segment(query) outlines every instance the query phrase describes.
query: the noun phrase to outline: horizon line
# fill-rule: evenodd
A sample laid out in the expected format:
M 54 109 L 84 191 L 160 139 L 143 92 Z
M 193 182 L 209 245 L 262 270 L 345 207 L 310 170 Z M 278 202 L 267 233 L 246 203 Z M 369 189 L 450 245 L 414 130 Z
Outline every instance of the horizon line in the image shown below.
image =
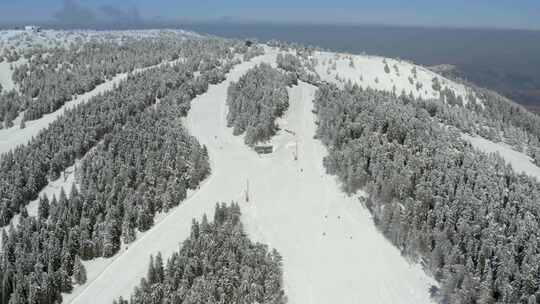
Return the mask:
M 35 25 L 43 27 L 51 27 L 51 29 L 96 29 L 103 30 L 108 29 L 112 30 L 120 28 L 143 29 L 152 29 L 151 26 L 157 26 L 153 29 L 161 29 L 186 25 L 210 25 L 217 24 L 240 25 L 258 25 L 281 26 L 349 26 L 368 27 L 399 28 L 445 30 L 488 30 L 511 31 L 521 31 L 540 32 L 540 28 L 514 27 L 488 26 L 450 25 L 443 25 L 396 23 L 395 24 L 370 22 L 353 22 L 299 21 L 256 20 L 240 19 L 229 19 L 219 18 L 194 20 L 196 19 L 150 19 L 146 18 L 136 22 L 121 22 L 109 21 L 86 23 L 65 23 L 54 20 L 12 21 L 0 21 L 0 29 L 8 30 L 17 28 L 26 25 Z

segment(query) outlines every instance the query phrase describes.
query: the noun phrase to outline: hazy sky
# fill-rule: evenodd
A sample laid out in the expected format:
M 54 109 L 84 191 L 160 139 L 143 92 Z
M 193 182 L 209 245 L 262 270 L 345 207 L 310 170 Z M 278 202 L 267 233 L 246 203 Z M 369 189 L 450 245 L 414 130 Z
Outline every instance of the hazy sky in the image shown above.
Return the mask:
M 470 27 L 522 28 L 540 29 L 540 0 L 377 0 L 373 1 L 355 0 L 270 0 L 264 1 L 246 0 L 74 0 L 0 0 L 0 23 L 10 22 L 43 21 L 85 22 L 124 21 L 154 20 L 158 18 L 169 20 L 191 20 L 200 21 L 227 18 L 232 20 L 255 21 L 337 23 L 360 23 L 396 25 L 412 25 Z

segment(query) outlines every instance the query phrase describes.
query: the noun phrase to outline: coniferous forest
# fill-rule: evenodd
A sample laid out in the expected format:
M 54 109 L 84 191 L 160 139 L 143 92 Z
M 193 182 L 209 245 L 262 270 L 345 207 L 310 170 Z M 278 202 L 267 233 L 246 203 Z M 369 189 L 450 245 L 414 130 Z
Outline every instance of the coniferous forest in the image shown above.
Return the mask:
M 209 222 L 205 214 L 200 222 L 193 220 L 190 237 L 183 242 L 178 252 L 174 253 L 165 263 L 160 253 L 150 259 L 147 275 L 135 289 L 129 300 L 121 298 L 113 302 L 117 304 L 183 303 L 256 303 L 283 304 L 287 302 L 284 293 L 282 281 L 281 256 L 276 250 L 269 250 L 266 245 L 251 242 L 244 232 L 240 218 L 240 207 L 234 203 L 229 206 L 222 204 L 216 204 L 213 222 Z
M 132 39 L 121 42 L 88 42 L 81 45 L 73 44 L 67 47 L 45 48 L 34 49 L 26 55 L 27 59 L 25 63 L 14 68 L 13 80 L 18 87 L 18 91 L 6 92 L 20 96 L 12 100 L 11 106 L 0 111 L 5 127 L 10 127 L 12 121 L 20 112 L 24 111 L 23 119 L 27 121 L 38 119 L 44 114 L 53 112 L 75 96 L 90 91 L 98 85 L 119 74 L 129 72 L 179 58 L 178 55 L 185 46 L 180 40 L 169 37 L 160 37 L 162 38 Z
M 86 280 L 86 271 L 81 261 L 102 257 L 112 257 L 122 246 L 135 240 L 137 231 L 145 231 L 152 227 L 155 213 L 167 211 L 185 199 L 187 190 L 196 188 L 210 172 L 206 148 L 198 143 L 196 139 L 188 134 L 180 121 L 190 108 L 190 100 L 207 90 L 208 85 L 222 81 L 233 64 L 231 48 L 235 46 L 235 41 L 204 39 L 184 42 L 181 53 L 185 60 L 172 64 L 166 64 L 130 76 L 113 90 L 97 96 L 62 115 L 29 143 L 0 156 L 0 210 L 1 226 L 12 225 L 2 232 L 0 275 L 0 302 L 5 303 L 58 303 L 62 301 L 61 292 L 69 293 L 75 284 L 83 284 Z M 29 216 L 25 207 L 49 181 L 61 177 L 61 172 L 77 161 L 81 162 L 76 168 L 77 185 L 61 191 L 59 197 L 40 197 L 37 217 Z M 15 214 L 19 214 L 16 226 L 10 223 Z
M 130 117 L 137 116 L 153 105 L 174 103 L 185 116 L 189 107 L 189 101 L 207 89 L 208 84 L 220 81 L 231 66 L 230 62 L 221 64 L 216 58 L 227 59 L 230 53 L 226 43 L 218 40 L 193 41 L 183 54 L 187 57 L 186 62 L 158 67 L 130 76 L 115 89 L 94 97 L 88 102 L 68 111 L 28 143 L 0 156 L 0 226 L 7 225 L 14 214 L 18 213 L 21 207 L 36 198 L 37 193 L 51 180 L 58 178 L 63 170 L 73 164 L 75 160 L 81 158 L 93 147 L 108 134 L 113 133 L 126 124 Z M 205 54 L 201 55 L 200 49 L 206 49 Z M 201 73 L 198 77 L 194 77 L 195 72 Z
M 407 84 L 418 91 L 424 86 L 439 94 L 435 100 L 423 100 L 406 93 L 380 91 L 354 84 L 337 74 L 339 54 L 332 54 L 324 75 L 319 71 L 315 49 L 273 41 L 264 46 L 251 42 L 200 36 L 182 39 L 174 36 L 160 35 L 152 38 L 94 41 L 19 51 L 2 49 L 4 59 L 15 64 L 11 70 L 15 90 L 0 90 L 0 128 L 11 128 L 18 119 L 21 127 L 3 131 L 23 131 L 26 121 L 35 121 L 52 112 L 61 114 L 26 143 L 0 154 L 0 304 L 61 304 L 63 294 L 71 292 L 96 276 L 87 265 L 99 258 L 114 259 L 171 210 L 179 205 L 211 175 L 215 143 L 230 145 L 222 153 L 237 153 L 232 143 L 217 137 L 215 130 L 200 141 L 190 134 L 184 123 L 196 97 L 208 91 L 210 85 L 222 83 L 233 67 L 264 54 L 237 81 L 229 81 L 226 96 L 218 96 L 227 106 L 226 125 L 250 147 L 269 141 L 279 130 L 278 121 L 289 109 L 289 86 L 316 86 L 314 105 L 316 136 L 328 150 L 322 161 L 327 172 L 337 177 L 344 192 L 350 195 L 362 192 L 358 203 L 368 209 L 377 228 L 409 262 L 418 264 L 439 283 L 427 290 L 436 302 L 446 304 L 540 303 L 540 181 L 516 170 L 500 155 L 482 153 L 463 137 L 478 136 L 528 157 L 527 163 L 540 165 L 540 117 L 497 94 L 470 84 L 465 90 L 457 92 L 446 78 L 431 77 L 423 84 L 416 78 L 421 69 L 412 68 Z M 286 303 L 280 254 L 266 245 L 250 241 L 241 222 L 240 205 L 217 204 L 212 222 L 206 216 L 192 222 L 190 235 L 166 261 L 159 251 L 149 257 L 148 272 L 128 299 L 116 298 L 114 304 L 195 303 Z M 66 103 L 125 72 L 127 77 L 108 89 L 64 112 L 57 111 Z M 73 168 L 75 182 L 52 196 L 42 195 L 45 189 L 66 176 L 68 168 Z M 295 162 L 303 146 L 304 127 L 279 148 L 295 148 Z M 399 72 L 398 66 L 383 59 L 380 68 L 388 77 Z M 268 171 L 280 154 L 276 153 L 262 159 Z M 331 238 L 325 232 L 313 231 L 319 244 Z M 299 180 L 314 172 L 300 168 Z M 350 69 L 356 64 L 352 56 L 345 55 Z M 249 179 L 241 195 L 249 195 Z M 219 117 L 225 125 L 225 114 L 219 108 Z M 380 73 L 374 82 L 386 83 Z M 361 242 L 348 235 L 348 242 Z M 339 213 L 337 222 L 346 222 Z
M 537 279 L 540 272 L 539 229 L 537 220 L 540 216 L 540 185 L 534 178 L 514 172 L 498 155 L 488 155 L 473 149 L 471 145 L 460 138 L 459 132 L 440 124 L 435 111 L 425 110 L 425 102 L 402 96 L 349 86 L 343 89 L 328 84 L 320 87 L 315 102 L 318 124 L 317 135 L 329 149 L 329 155 L 323 160 L 327 171 L 339 177 L 346 192 L 353 193 L 363 188 L 368 194 L 366 205 L 373 215 L 375 223 L 382 233 L 408 257 L 421 263 L 441 284 L 440 290 L 432 290 L 434 296 L 443 303 L 535 303 L 540 296 Z
M 275 122 L 276 118 L 282 116 L 289 105 L 287 86 L 297 83 L 295 74 L 287 74 L 273 68 L 267 64 L 261 64 L 251 69 L 236 82 L 231 84 L 228 90 L 227 104 L 229 110 L 227 116 L 228 127 L 233 127 L 233 134 L 238 135 L 245 133 L 245 144 L 252 146 L 259 142 L 268 140 L 274 135 L 278 128 Z

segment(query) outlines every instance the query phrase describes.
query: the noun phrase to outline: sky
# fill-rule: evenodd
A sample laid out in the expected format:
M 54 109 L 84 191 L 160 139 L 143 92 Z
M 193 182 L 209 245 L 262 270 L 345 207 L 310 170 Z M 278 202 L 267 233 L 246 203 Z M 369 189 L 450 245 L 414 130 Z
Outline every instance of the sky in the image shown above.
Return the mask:
M 243 0 L 68 0 L 0 0 L 0 23 L 51 21 L 59 23 L 71 23 L 136 22 L 161 20 L 170 21 L 213 21 L 218 20 L 260 22 L 294 23 L 355 24 L 405 25 L 440 27 L 462 27 L 540 29 L 540 0 L 369 0 L 269 0 L 265 1 Z

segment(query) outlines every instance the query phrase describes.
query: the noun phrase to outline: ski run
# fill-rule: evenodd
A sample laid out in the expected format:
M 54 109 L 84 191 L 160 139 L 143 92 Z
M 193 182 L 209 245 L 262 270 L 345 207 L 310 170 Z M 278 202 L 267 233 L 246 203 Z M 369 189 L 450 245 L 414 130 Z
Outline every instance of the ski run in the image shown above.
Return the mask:
M 266 62 L 275 66 L 276 51 L 267 49 L 267 53 L 236 66 L 222 83 L 210 86 L 207 92 L 192 101 L 192 107 L 185 121 L 192 135 L 208 148 L 212 171 L 211 176 L 179 206 L 157 220 L 155 226 L 110 259 L 98 259 L 84 263 L 88 270 L 88 280 L 85 285 L 76 287 L 72 293 L 63 295 L 65 303 L 110 303 L 119 296 L 128 297 L 146 273 L 149 256 L 161 251 L 165 259 L 178 249 L 181 241 L 188 237 L 192 218 L 201 218 L 204 213 L 211 215 L 217 202 L 239 202 L 243 213 L 243 222 L 250 238 L 275 248 L 283 255 L 284 282 L 289 303 L 430 303 L 428 288 L 435 283 L 418 265 L 410 264 L 376 229 L 367 210 L 361 205 L 357 196 L 348 197 L 341 191 L 336 180 L 325 173 L 322 162 L 326 150 L 318 140 L 313 139 L 315 124 L 312 103 L 316 88 L 303 82 L 289 90 L 290 100 L 289 110 L 280 122 L 282 129 L 294 130 L 294 134 L 282 131 L 272 140 L 276 151 L 270 155 L 260 156 L 244 144 L 243 137 L 232 136 L 232 130 L 226 127 L 226 92 L 231 81 L 235 81 L 249 69 L 259 63 Z M 298 160 L 293 159 L 297 148 Z

